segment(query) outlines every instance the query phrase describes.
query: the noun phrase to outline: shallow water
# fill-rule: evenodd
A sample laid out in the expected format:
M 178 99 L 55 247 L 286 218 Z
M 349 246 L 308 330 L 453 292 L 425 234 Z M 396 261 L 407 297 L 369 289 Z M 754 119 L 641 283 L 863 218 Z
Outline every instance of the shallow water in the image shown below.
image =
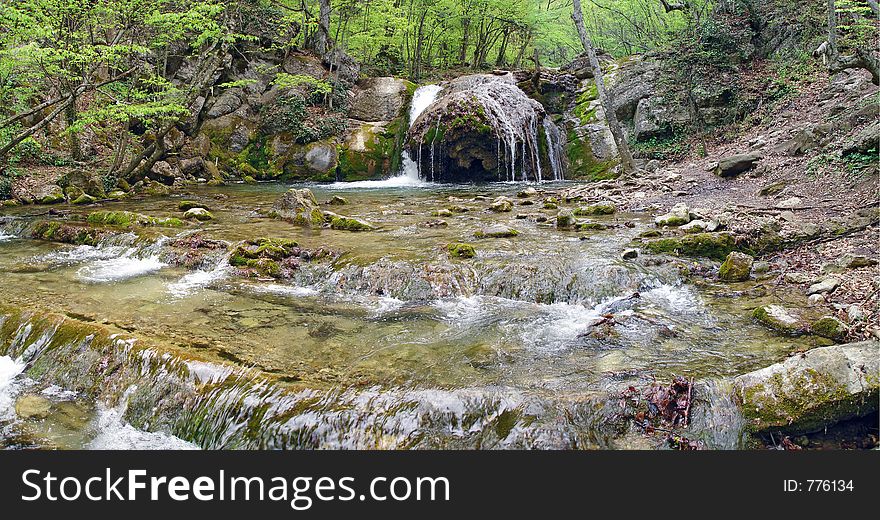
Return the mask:
M 260 237 L 292 238 L 306 248 L 326 247 L 342 255 L 334 262 L 304 266 L 291 280 L 243 279 L 220 256 L 194 271 L 168 265 L 162 254 L 170 238 L 193 230 L 163 229 L 147 238 L 132 236 L 96 247 L 53 244 L 21 238 L 22 220 L 0 222 L 0 274 L 6 302 L 23 307 L 39 307 L 83 317 L 175 346 L 211 366 L 221 363 L 247 367 L 303 389 L 344 392 L 337 397 L 339 404 L 381 399 L 440 407 L 462 400 L 462 392 L 491 397 L 505 409 L 573 400 L 630 380 L 679 375 L 701 378 L 735 375 L 776 362 L 805 340 L 775 338 L 752 322 L 729 288 L 689 286 L 674 266 L 642 256 L 634 262 L 620 260 L 620 252 L 651 223 L 649 215 L 618 215 L 591 219 L 614 227 L 586 233 L 557 231 L 551 224 L 535 222 L 534 215 L 555 216 L 555 211 L 541 209 L 541 203 L 525 206 L 514 195 L 523 185 L 393 187 L 393 182 L 311 186 L 320 202 L 340 194 L 351 202 L 332 210 L 369 221 L 380 229 L 366 233 L 301 228 L 260 216 L 287 187 L 275 184 L 194 189 L 182 196 L 103 204 L 102 209 L 122 209 L 157 216 L 178 216 L 177 203 L 184 198 L 206 202 L 216 219 L 199 226 L 206 236 L 231 242 Z M 107 447 L 109 426 L 125 429 L 125 410 L 95 403 L 87 421 L 93 433 L 67 447 Z M 362 447 L 376 444 L 356 442 L 379 417 L 350 421 L 322 437 L 324 447 Z M 131 446 L 188 447 L 186 443 L 126 430 Z M 473 233 L 490 224 L 506 224 L 521 232 L 515 238 L 476 240 Z M 473 242 L 479 255 L 473 260 L 450 260 L 444 246 L 457 241 Z M 516 201 L 514 212 L 498 214 L 485 211 L 491 199 L 504 193 Z M 543 428 L 569 434 L 571 418 L 554 417 L 558 411 L 542 415 Z M 462 211 L 444 219 L 449 227 L 425 227 L 435 209 L 453 206 Z M 333 423 L 325 402 L 320 410 L 299 415 L 298 422 Z M 399 433 L 411 437 L 413 428 L 430 438 L 417 412 Z M 462 415 L 498 414 L 479 406 L 460 405 Z M 612 312 L 618 323 L 612 328 L 594 328 L 593 323 Z M 0 418 L 3 413 L 3 376 L 14 360 L 0 364 Z M 12 214 L 27 220 L 44 208 L 17 208 Z M 7 413 L 17 394 L 6 391 Z M 63 208 L 84 215 L 95 208 Z M 7 387 L 24 376 L 14 374 Z M 389 448 L 402 444 L 383 440 Z

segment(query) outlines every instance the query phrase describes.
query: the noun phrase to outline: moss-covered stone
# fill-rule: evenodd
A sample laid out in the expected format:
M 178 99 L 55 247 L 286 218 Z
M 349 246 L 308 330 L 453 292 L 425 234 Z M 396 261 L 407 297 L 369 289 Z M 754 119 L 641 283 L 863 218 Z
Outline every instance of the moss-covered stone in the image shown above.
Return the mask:
M 313 250 L 307 250 L 300 247 L 297 242 L 289 239 L 273 238 L 260 238 L 236 244 L 229 257 L 229 264 L 241 270 L 245 275 L 284 278 L 292 274 L 298 267 L 300 261 L 312 261 L 331 256 L 330 252 L 323 249 Z
M 207 210 L 211 210 L 209 206 L 203 203 L 195 201 L 189 200 L 183 200 L 178 205 L 178 210 L 185 212 L 191 209 L 196 208 L 202 208 Z
M 356 218 L 337 215 L 330 215 L 330 225 L 331 229 L 357 232 L 368 231 L 372 231 L 376 228 L 365 221 Z
M 680 203 L 673 206 L 669 212 L 656 218 L 654 223 L 659 227 L 675 227 L 682 226 L 690 222 L 690 210 L 687 205 L 683 203 Z
M 494 225 L 479 230 L 473 235 L 477 238 L 511 238 L 516 236 L 520 233 L 515 229 L 502 225 Z
M 83 193 L 70 202 L 71 204 L 78 205 L 82 205 L 91 204 L 97 202 L 97 198 L 85 193 Z
M 151 227 L 182 227 L 186 225 L 181 219 L 175 218 L 158 218 L 127 211 L 99 211 L 89 214 L 86 221 L 92 224 L 105 225 L 120 227 L 130 227 L 134 226 Z
M 491 211 L 500 213 L 501 212 L 508 212 L 512 211 L 513 207 L 513 201 L 506 197 L 502 196 L 495 199 L 491 204 L 489 208 Z
M 108 234 L 106 231 L 88 226 L 79 225 L 54 221 L 41 221 L 36 224 L 32 232 L 32 238 L 76 245 L 86 245 L 95 246 Z
M 810 329 L 813 334 L 836 341 L 841 341 L 845 339 L 849 331 L 847 325 L 837 318 L 833 316 L 824 316 L 813 323 Z
M 694 257 L 705 257 L 721 261 L 726 259 L 727 255 L 736 248 L 736 239 L 731 233 L 721 232 L 723 233 L 698 233 L 675 237 L 663 238 L 646 242 L 645 247 L 651 252 L 657 254 L 663 253 Z
M 611 203 L 601 203 L 587 206 L 583 206 L 576 209 L 572 212 L 576 216 L 591 216 L 610 215 L 614 214 L 617 210 L 615 205 Z
M 787 309 L 779 305 L 769 305 L 756 308 L 751 315 L 755 320 L 769 328 L 783 334 L 794 336 L 802 335 L 806 333 L 809 327 L 800 317 L 795 311 Z
M 719 272 L 719 278 L 724 281 L 733 282 L 738 282 L 745 281 L 749 279 L 754 262 L 754 258 L 746 254 L 738 252 L 731 252 L 721 266 Z
M 204 208 L 199 207 L 195 207 L 186 211 L 183 218 L 190 220 L 196 220 L 202 222 L 212 220 L 214 218 L 211 212 Z
M 476 255 L 476 251 L 473 245 L 465 243 L 451 243 L 446 247 L 451 257 L 465 259 L 474 258 Z
M 792 434 L 819 431 L 837 422 L 877 412 L 880 393 L 880 382 L 876 342 L 865 342 L 855 344 L 817 348 L 772 366 L 737 377 L 733 382 L 748 428 L 753 431 L 762 432 L 770 430 Z
M 574 228 L 576 224 L 576 220 L 574 216 L 572 211 L 567 209 L 559 211 L 556 217 L 556 228 L 564 230 L 569 230 Z
M 577 223 L 575 227 L 579 231 L 597 231 L 609 229 L 607 225 L 597 222 L 586 221 L 588 222 L 581 222 Z

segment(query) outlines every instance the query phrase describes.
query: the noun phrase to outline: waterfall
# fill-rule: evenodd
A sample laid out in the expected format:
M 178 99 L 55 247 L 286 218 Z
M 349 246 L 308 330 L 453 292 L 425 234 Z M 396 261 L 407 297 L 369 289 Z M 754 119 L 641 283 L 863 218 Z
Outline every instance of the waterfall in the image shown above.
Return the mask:
M 414 92 L 409 115 L 409 125 L 410 129 L 418 118 L 437 98 L 442 89 L 440 85 L 426 85 L 419 88 Z M 399 175 L 419 183 L 421 178 L 419 167 L 421 160 L 421 149 L 419 152 L 418 162 L 414 161 L 410 156 L 407 150 L 402 151 L 402 175 Z
M 549 159 L 553 174 L 553 181 L 559 181 L 564 180 L 564 173 L 562 167 L 561 147 L 562 147 L 561 139 L 558 128 L 548 117 L 544 117 L 543 123 L 547 145 Z

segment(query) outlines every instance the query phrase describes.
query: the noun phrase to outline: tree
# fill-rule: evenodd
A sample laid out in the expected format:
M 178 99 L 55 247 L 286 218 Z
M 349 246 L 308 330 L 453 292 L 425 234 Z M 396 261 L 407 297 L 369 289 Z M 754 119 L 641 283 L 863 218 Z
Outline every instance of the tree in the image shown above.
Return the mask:
M 613 102 L 605 88 L 603 72 L 591 40 L 585 28 L 580 0 L 573 0 L 573 9 L 572 16 L 582 44 L 587 53 L 593 72 L 599 98 L 604 108 L 606 119 L 621 158 L 621 166 L 625 174 L 629 174 L 635 171 L 633 159 L 623 131 L 614 109 Z

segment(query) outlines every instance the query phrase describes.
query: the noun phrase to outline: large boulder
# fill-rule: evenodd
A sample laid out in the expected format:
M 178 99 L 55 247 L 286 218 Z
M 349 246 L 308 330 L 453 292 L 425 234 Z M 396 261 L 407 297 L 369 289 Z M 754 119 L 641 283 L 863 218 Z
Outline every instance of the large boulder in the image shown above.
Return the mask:
M 719 160 L 717 165 L 714 171 L 716 175 L 723 177 L 734 177 L 752 169 L 762 157 L 760 153 L 752 152 L 751 153 L 739 154 L 725 157 Z
M 352 100 L 349 114 L 351 118 L 366 122 L 390 121 L 400 116 L 406 105 L 408 94 L 411 90 L 411 84 L 404 80 L 391 77 L 380 77 L 363 80 L 359 83 Z
M 458 78 L 444 85 L 441 95 L 413 123 L 408 132 L 406 146 L 410 156 L 418 162 L 423 176 L 445 182 L 464 182 L 506 180 L 536 180 L 553 178 L 552 163 L 545 147 L 540 146 L 546 125 L 554 123 L 545 119 L 546 113 L 541 103 L 528 97 L 517 85 L 514 74 L 497 75 L 477 74 Z M 552 147 L 557 154 L 562 143 L 557 140 Z
M 290 189 L 277 200 L 273 205 L 271 215 L 275 217 L 290 221 L 295 224 L 306 226 L 317 226 L 323 224 L 325 220 L 324 214 L 311 190 L 306 188 L 302 189 Z
M 834 423 L 877 412 L 880 393 L 880 344 L 871 341 L 859 343 L 813 349 L 766 368 L 734 378 L 734 387 L 749 429 L 760 432 L 780 430 L 790 434 L 808 433 L 821 430 Z

